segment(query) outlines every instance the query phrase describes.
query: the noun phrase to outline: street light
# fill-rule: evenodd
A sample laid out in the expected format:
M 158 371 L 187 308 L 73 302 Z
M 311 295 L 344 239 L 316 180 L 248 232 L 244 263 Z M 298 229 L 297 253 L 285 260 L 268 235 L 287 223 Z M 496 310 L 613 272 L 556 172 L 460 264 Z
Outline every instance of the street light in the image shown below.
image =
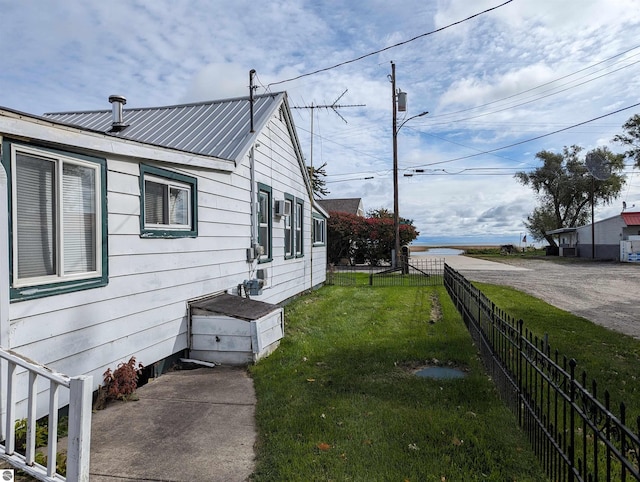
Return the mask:
M 394 218 L 395 248 L 394 268 L 398 268 L 398 260 L 400 253 L 400 236 L 399 213 L 398 173 L 397 135 L 400 129 L 409 121 L 415 118 L 428 114 L 428 110 L 405 119 L 398 127 L 397 122 L 397 110 L 406 111 L 406 93 L 400 91 L 396 91 L 395 72 L 395 65 L 393 61 L 391 62 L 392 72 L 391 77 L 392 89 L 393 123 L 393 177 L 394 199 Z

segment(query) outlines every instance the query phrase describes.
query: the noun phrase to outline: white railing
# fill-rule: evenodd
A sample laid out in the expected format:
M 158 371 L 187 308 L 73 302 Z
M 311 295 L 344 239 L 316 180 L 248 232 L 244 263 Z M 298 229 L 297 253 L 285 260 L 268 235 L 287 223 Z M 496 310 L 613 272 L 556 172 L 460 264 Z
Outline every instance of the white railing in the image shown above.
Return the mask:
M 42 481 L 63 481 L 82 482 L 89 481 L 89 470 L 92 397 L 92 376 L 69 377 L 55 372 L 46 367 L 12 352 L 0 348 L 0 359 L 2 363 L 0 377 L 4 378 L 2 386 L 6 391 L 6 407 L 2 421 L 5 436 L 4 445 L 0 444 L 0 459 L 5 460 L 15 467 Z M 48 426 L 47 467 L 35 462 L 36 448 L 36 437 L 38 382 L 39 377 L 48 381 L 49 402 L 48 407 Z M 18 367 L 25 369 L 28 375 L 27 418 L 27 432 L 26 449 L 24 455 L 15 451 L 15 432 L 17 408 L 17 391 L 16 376 Z M 69 389 L 69 414 L 66 477 L 56 472 L 59 399 L 60 389 Z

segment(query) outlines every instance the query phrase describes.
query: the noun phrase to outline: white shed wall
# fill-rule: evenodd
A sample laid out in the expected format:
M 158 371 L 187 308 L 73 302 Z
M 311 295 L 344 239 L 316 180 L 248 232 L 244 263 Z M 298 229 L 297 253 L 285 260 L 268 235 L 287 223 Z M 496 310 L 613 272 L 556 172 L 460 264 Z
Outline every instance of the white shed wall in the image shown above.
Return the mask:
M 595 244 L 600 245 L 618 245 L 622 238 L 622 234 L 626 224 L 620 215 L 594 223 Z M 591 231 L 591 224 L 577 228 L 578 244 L 591 244 L 592 240 Z

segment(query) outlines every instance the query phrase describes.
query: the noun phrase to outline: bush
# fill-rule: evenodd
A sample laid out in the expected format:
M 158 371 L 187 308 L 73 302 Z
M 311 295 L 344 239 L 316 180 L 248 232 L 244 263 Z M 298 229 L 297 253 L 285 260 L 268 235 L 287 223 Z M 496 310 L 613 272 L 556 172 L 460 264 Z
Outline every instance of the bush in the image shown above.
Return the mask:
M 104 385 L 99 387 L 98 396 L 95 406 L 96 409 L 103 409 L 108 400 L 123 400 L 121 401 L 135 400 L 134 393 L 137 387 L 138 380 L 144 366 L 140 363 L 136 364 L 136 357 L 131 357 L 127 363 L 120 363 L 116 369 L 112 372 L 110 368 L 103 373 Z

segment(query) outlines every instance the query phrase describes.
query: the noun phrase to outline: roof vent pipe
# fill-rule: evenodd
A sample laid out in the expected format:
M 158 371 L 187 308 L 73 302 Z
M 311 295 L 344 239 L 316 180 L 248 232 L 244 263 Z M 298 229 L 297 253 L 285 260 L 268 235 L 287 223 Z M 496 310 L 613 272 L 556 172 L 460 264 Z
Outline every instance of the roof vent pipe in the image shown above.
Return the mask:
M 126 98 L 121 95 L 112 95 L 109 97 L 109 101 L 112 105 L 112 122 L 111 131 L 119 131 L 123 129 L 129 125 L 124 123 L 123 116 L 123 107 L 126 103 Z

